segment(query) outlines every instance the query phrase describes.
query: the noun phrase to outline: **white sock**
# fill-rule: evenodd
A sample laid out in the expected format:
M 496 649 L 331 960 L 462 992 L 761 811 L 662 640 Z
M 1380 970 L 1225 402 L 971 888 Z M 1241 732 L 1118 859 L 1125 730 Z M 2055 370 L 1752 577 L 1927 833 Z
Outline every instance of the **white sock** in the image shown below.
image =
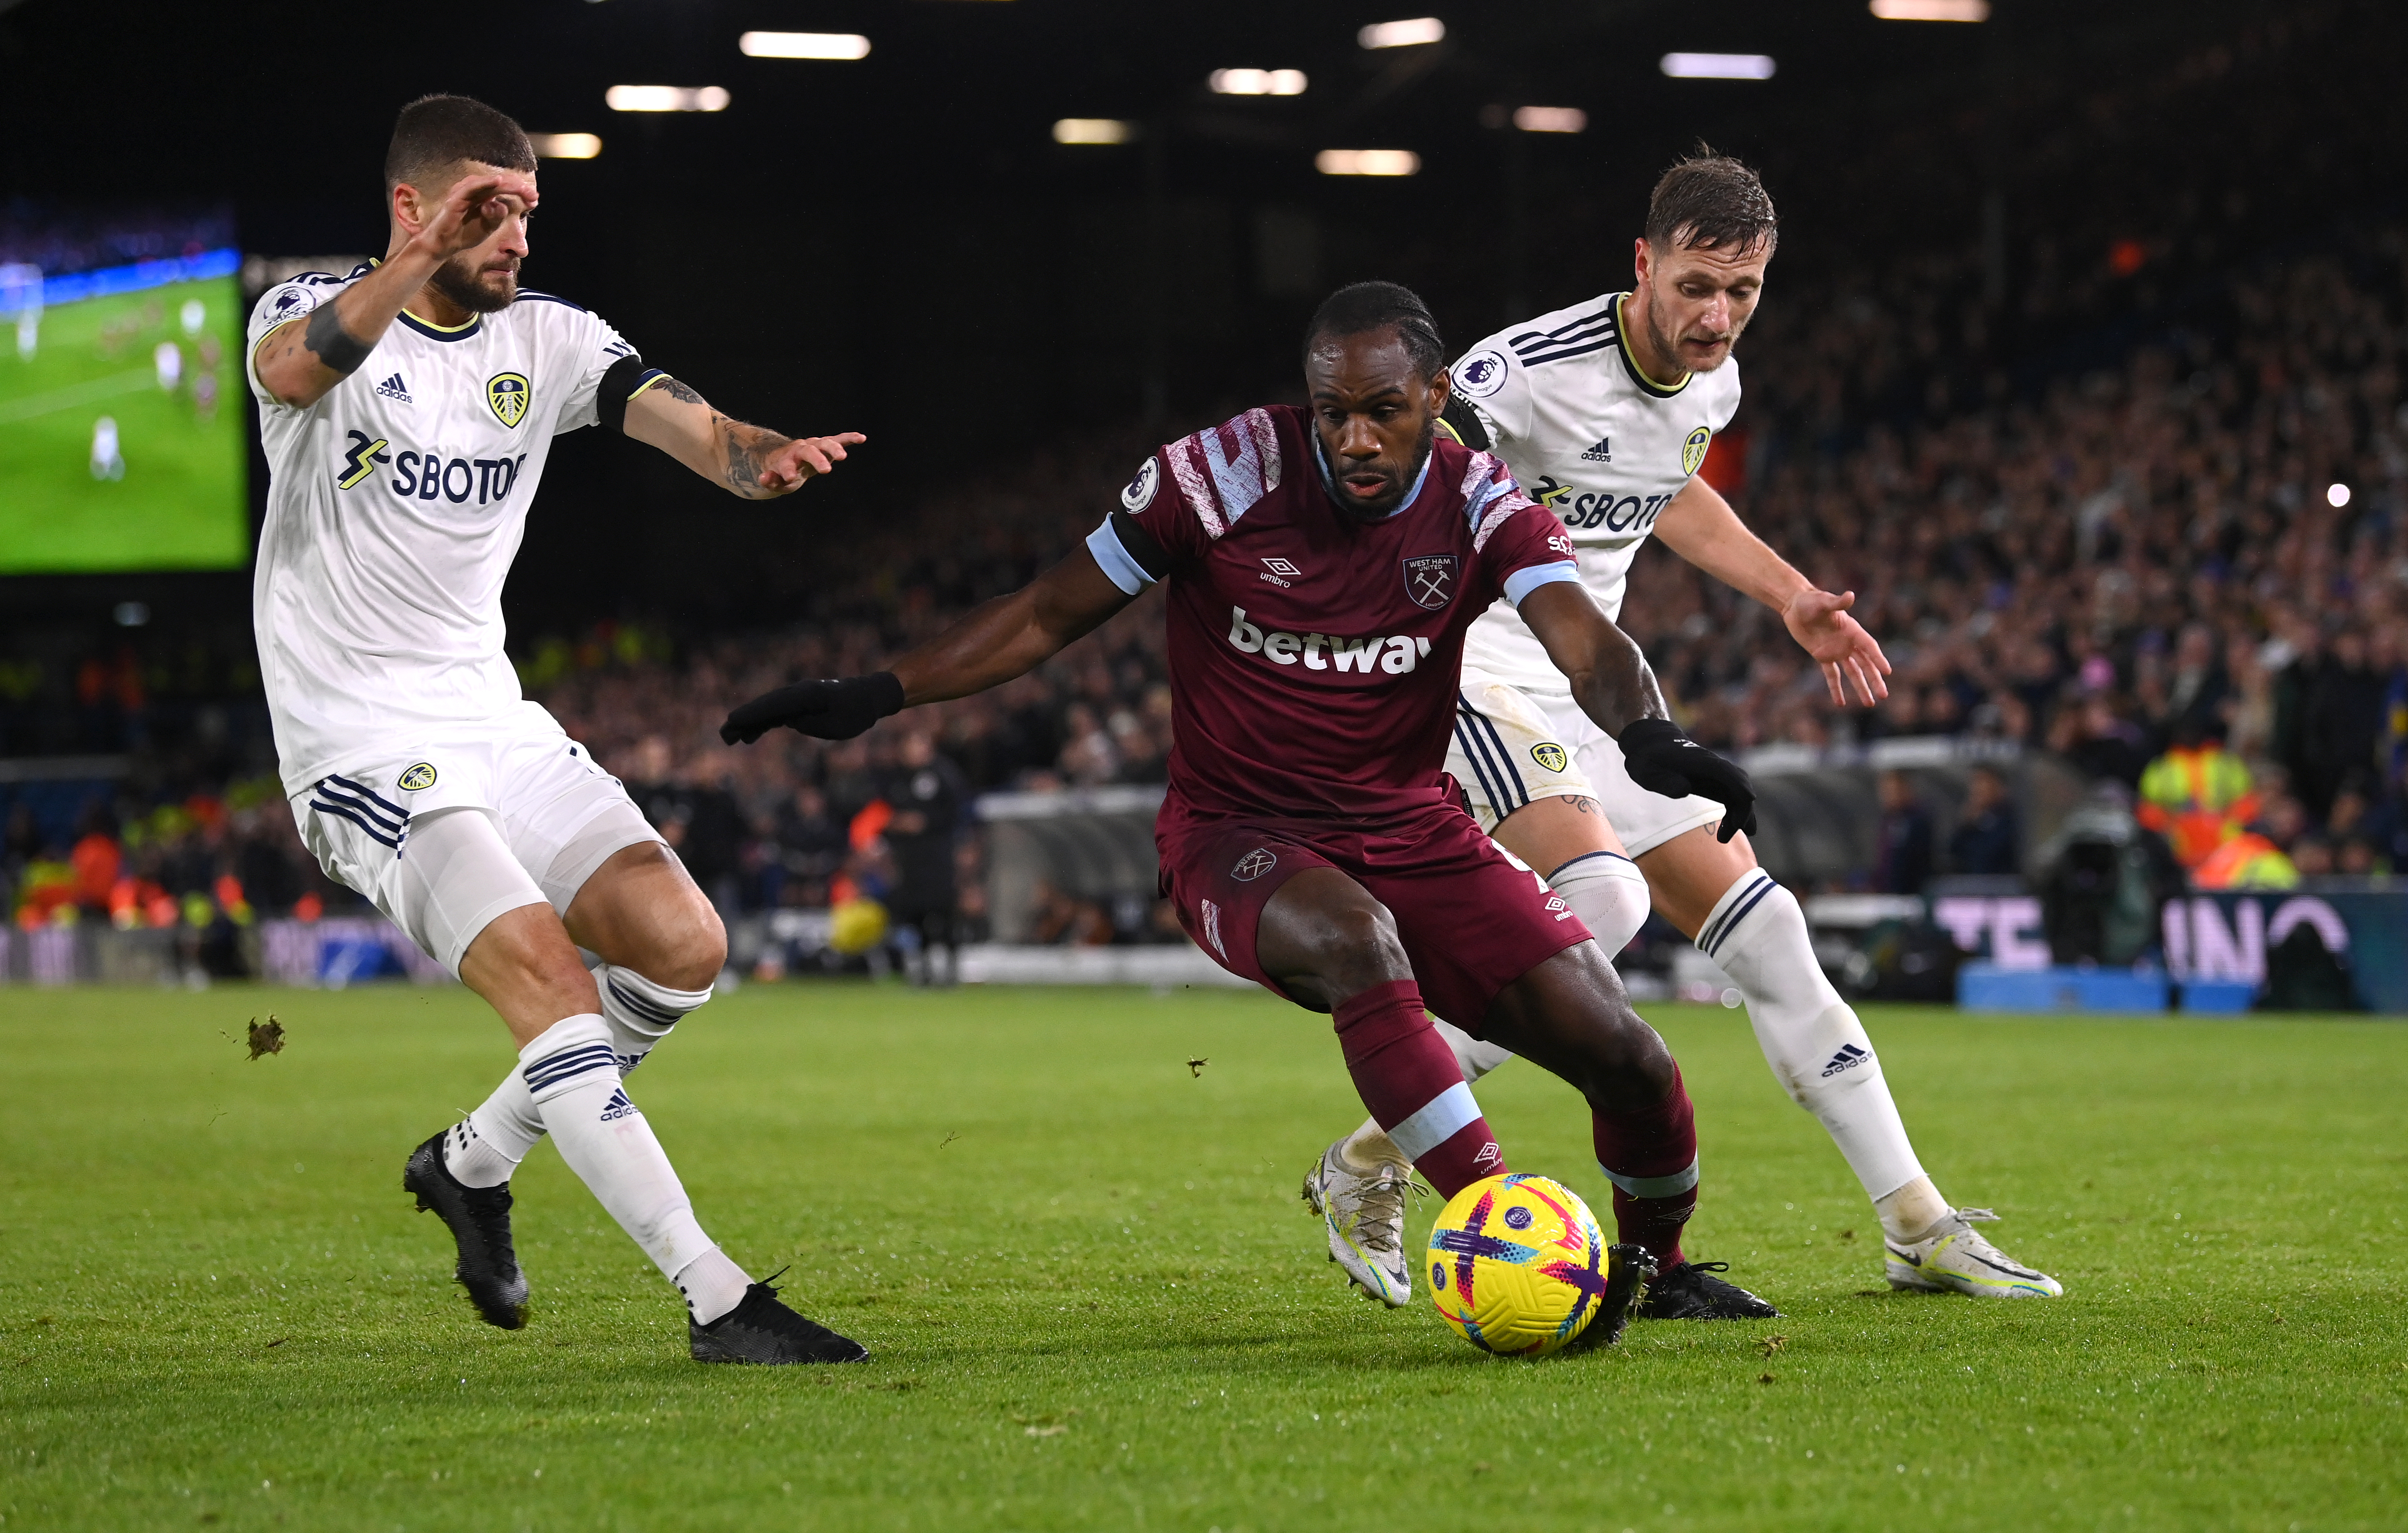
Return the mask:
M 1760 1046 L 1776 1078 L 1791 1096 L 1821 1122 L 1875 1202 L 1925 1176 L 1881 1072 L 1880 1062 L 1856 1015 L 1829 983 L 1814 955 L 1803 912 L 1794 895 L 1759 868 L 1745 873 L 1727 891 L 1700 927 L 1696 944 L 1729 976 L 1743 996 Z
M 511 1070 L 481 1107 L 445 1139 L 445 1166 L 465 1186 L 489 1187 L 505 1183 L 546 1130 L 520 1070 Z M 679 1020 L 709 1000 L 712 992 L 674 991 L 624 967 L 602 964 L 595 971 L 620 1076 L 624 1080 L 675 1026 Z
M 715 1245 L 672 1275 L 672 1281 L 685 1297 L 695 1323 L 708 1325 L 738 1307 L 752 1280 Z
M 712 991 L 685 992 L 662 985 L 627 967 L 605 963 L 593 972 L 623 1078 L 633 1071 L 683 1017 L 711 999 Z
M 1477 1039 L 1443 1019 L 1433 1019 L 1434 1027 L 1451 1047 L 1468 1085 L 1515 1056 L 1499 1045 Z M 1398 1148 L 1374 1119 L 1369 1118 L 1340 1143 L 1340 1155 L 1357 1170 L 1369 1171 L 1384 1163 L 1410 1167 L 1410 1158 Z
M 695 1218 L 688 1196 L 648 1123 L 629 1098 L 620 1078 L 609 1029 L 600 1014 L 585 1013 L 562 1020 L 521 1051 L 522 1068 L 531 1096 L 564 1160 L 666 1277 L 673 1279 L 715 1247 Z
M 1874 1202 L 1886 1237 L 1908 1244 L 1928 1238 L 1938 1224 L 1954 1212 L 1928 1176 L 1919 1177 Z
M 507 1182 L 530 1149 L 543 1137 L 543 1125 L 519 1072 L 514 1069 L 481 1106 L 445 1136 L 444 1164 L 454 1179 L 469 1188 L 488 1188 Z
M 1644 925 L 1652 906 L 1645 877 L 1629 858 L 1619 853 L 1600 851 L 1575 857 L 1546 876 L 1548 886 L 1565 898 L 1576 915 L 1585 924 L 1609 961 L 1621 952 Z

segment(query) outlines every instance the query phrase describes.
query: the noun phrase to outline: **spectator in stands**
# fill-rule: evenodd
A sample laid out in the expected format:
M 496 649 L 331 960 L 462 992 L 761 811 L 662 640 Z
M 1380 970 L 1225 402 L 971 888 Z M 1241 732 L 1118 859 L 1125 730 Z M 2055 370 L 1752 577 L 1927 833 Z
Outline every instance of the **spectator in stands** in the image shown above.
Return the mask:
M 1932 821 L 1904 772 L 1892 769 L 1880 773 L 1877 789 L 1881 810 L 1872 881 L 1876 892 L 1912 895 L 1920 894 L 1930 874 L 1933 863 L 1934 835 Z
M 2171 676 L 2165 682 L 2161 704 L 2153 721 L 2154 742 L 2161 749 L 2186 734 L 2200 737 L 2225 730 L 2225 708 L 2232 684 L 2217 656 L 2214 634 L 2204 623 L 2193 622 L 2182 628 Z
M 2112 781 L 2131 788 L 2140 783 L 2149 760 L 2144 732 L 2127 716 L 2122 699 L 2113 693 L 2100 690 L 2062 707 L 2049 732 L 2048 747 L 2065 756 L 2091 781 Z
M 956 841 L 968 808 L 968 791 L 957 766 L 938 752 L 934 737 L 923 729 L 906 734 L 885 797 L 895 811 L 883 833 L 896 869 L 889 904 L 894 934 L 904 952 L 906 975 L 920 984 L 950 983 L 958 978 L 957 924 L 960 893 L 956 873 Z M 939 980 L 936 949 L 945 952 L 944 977 Z
M 1994 767 L 1983 764 L 1971 769 L 1965 804 L 1948 844 L 1950 869 L 1956 874 L 1986 876 L 2014 875 L 2020 870 L 2021 839 L 2019 817 L 2002 775 Z
M 827 883 L 843 867 L 851 850 L 845 824 L 832 814 L 824 792 L 810 782 L 798 784 L 779 813 L 775 836 L 784 874 L 777 902 L 782 906 L 822 908 L 828 904 Z
M 2344 786 L 2361 780 L 2375 768 L 2375 746 L 2386 724 L 2384 704 L 2390 679 L 2373 669 L 2366 635 L 2353 627 L 2334 637 L 2329 657 L 2308 686 L 2302 705 L 2294 786 L 2312 816 L 2323 817 Z

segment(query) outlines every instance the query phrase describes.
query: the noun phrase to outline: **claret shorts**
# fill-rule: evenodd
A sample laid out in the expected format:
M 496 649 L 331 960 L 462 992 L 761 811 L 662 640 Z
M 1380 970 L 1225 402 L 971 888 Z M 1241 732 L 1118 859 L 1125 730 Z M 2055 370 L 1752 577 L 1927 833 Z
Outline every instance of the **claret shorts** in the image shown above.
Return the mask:
M 1306 867 L 1331 867 L 1362 885 L 1391 912 L 1426 1005 L 1435 1013 L 1476 1037 L 1495 996 L 1541 963 L 1591 936 L 1565 901 L 1508 858 L 1462 810 L 1448 804 L 1374 828 L 1317 821 L 1264 820 L 1168 826 L 1157 834 L 1164 888 L 1190 936 L 1225 968 L 1285 996 L 1259 964 L 1255 938 L 1263 908 L 1288 878 Z

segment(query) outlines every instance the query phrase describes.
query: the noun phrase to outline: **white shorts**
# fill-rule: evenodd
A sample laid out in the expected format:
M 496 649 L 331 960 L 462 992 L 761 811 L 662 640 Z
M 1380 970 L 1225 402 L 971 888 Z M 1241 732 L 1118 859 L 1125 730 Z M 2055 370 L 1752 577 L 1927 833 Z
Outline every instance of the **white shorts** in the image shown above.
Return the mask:
M 1698 795 L 1670 799 L 1641 787 L 1627 776 L 1619 747 L 1567 695 L 1531 693 L 1466 666 L 1461 676 L 1457 721 L 1445 768 L 1462 783 L 1475 818 L 1491 834 L 1504 818 L 1536 798 L 1580 795 L 1596 798 L 1628 854 L 1635 858 L 1694 828 L 1719 823 L 1724 806 Z
M 660 839 L 618 782 L 545 714 L 510 727 L 431 742 L 327 776 L 290 800 L 304 840 L 328 875 L 363 895 L 455 977 L 468 946 L 491 921 L 510 910 L 544 903 L 564 915 L 582 884 L 609 855 L 629 845 Z

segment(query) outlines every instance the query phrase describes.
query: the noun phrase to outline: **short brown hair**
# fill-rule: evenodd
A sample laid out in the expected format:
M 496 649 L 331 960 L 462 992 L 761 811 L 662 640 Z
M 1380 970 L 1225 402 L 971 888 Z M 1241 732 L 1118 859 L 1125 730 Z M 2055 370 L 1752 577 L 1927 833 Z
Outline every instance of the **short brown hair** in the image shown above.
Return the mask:
M 466 96 L 437 93 L 422 96 L 405 106 L 398 115 L 383 169 L 387 188 L 417 182 L 433 172 L 461 161 L 473 161 L 497 167 L 530 172 L 538 167 L 530 138 L 516 121 L 494 107 Z
M 1769 250 L 1777 242 L 1778 221 L 1771 200 L 1755 171 L 1735 158 L 1719 154 L 1700 141 L 1693 153 L 1673 164 L 1659 179 L 1652 193 L 1644 231 L 1648 242 L 1659 248 L 1728 249 L 1744 253 L 1762 248 Z

